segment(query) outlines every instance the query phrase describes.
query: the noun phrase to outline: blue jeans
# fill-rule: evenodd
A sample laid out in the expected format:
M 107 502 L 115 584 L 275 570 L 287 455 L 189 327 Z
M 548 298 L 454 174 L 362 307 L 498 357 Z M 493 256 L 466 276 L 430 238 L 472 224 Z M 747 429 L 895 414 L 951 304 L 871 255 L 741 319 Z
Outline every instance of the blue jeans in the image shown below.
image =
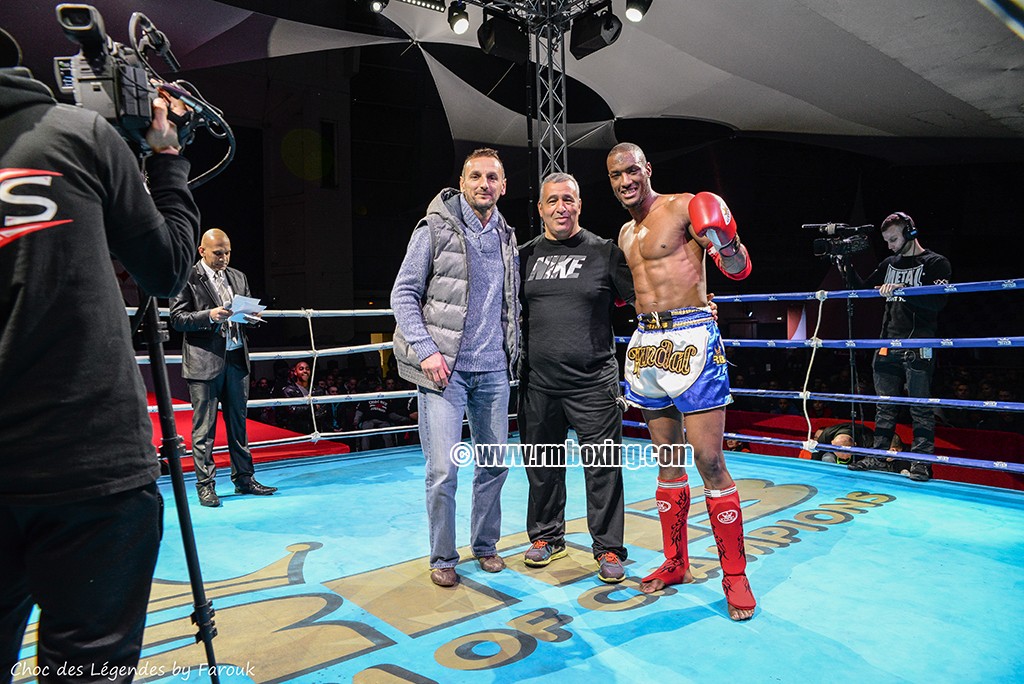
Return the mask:
M 420 433 L 426 462 L 425 485 L 430 542 L 430 568 L 453 568 L 459 561 L 455 537 L 456 494 L 458 467 L 451 458 L 451 449 L 462 440 L 462 420 L 467 413 L 473 442 L 477 444 L 507 444 L 508 433 L 509 380 L 506 371 L 482 372 L 464 372 L 455 370 L 444 392 L 439 392 L 419 387 L 418 398 Z M 495 555 L 501 527 L 500 493 L 508 472 L 507 467 L 482 465 L 478 461 L 474 471 L 471 518 L 471 548 L 475 558 Z

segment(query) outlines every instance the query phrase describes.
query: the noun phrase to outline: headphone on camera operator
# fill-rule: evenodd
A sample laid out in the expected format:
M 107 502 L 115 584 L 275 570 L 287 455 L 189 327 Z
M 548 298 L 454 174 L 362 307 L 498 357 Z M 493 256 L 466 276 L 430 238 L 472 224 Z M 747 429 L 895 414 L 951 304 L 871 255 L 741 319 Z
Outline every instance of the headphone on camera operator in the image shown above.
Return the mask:
M 900 210 L 889 215 L 881 224 L 881 232 L 884 233 L 889 228 L 898 224 L 901 226 L 901 233 L 904 243 L 899 250 L 894 250 L 894 252 L 901 256 L 912 256 L 923 249 L 916 243 L 918 231 L 912 217 Z

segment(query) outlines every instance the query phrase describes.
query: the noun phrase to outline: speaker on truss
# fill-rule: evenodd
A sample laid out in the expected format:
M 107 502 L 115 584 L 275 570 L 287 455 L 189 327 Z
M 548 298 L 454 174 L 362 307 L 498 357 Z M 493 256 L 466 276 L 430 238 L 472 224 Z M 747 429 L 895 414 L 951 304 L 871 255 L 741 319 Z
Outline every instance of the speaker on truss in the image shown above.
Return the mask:
M 516 21 L 504 16 L 496 15 L 488 18 L 481 24 L 477 32 L 479 44 L 484 53 L 513 61 L 518 64 L 526 64 L 530 57 L 529 36 Z
M 610 1 L 577 17 L 572 23 L 570 38 L 570 53 L 578 60 L 614 43 L 618 39 L 623 26 L 621 20 L 612 13 Z

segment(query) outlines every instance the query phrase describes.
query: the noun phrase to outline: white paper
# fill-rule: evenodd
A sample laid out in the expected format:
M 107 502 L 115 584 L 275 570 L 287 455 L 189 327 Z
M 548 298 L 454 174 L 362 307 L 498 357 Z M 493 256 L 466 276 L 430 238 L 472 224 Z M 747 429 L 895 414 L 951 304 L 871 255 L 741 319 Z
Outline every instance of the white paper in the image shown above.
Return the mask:
M 257 314 L 265 310 L 266 306 L 261 305 L 259 299 L 242 296 L 235 294 L 229 307 L 233 314 L 228 320 L 232 322 L 241 323 L 247 323 L 248 321 L 246 317 Z

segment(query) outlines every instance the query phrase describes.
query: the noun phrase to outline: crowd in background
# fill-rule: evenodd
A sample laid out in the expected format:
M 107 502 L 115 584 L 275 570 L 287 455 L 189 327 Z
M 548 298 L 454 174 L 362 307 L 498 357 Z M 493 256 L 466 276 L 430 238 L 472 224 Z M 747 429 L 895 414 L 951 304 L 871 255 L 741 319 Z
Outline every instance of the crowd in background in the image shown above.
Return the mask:
M 311 361 L 303 360 L 291 364 L 283 360 L 274 361 L 271 376 L 253 373 L 249 400 L 317 396 L 370 394 L 413 390 L 411 385 L 399 377 L 392 367 L 383 373 L 379 364 L 364 364 L 341 367 L 336 359 L 325 359 L 315 365 Z M 413 425 L 417 422 L 416 397 L 370 397 L 357 401 L 315 404 L 312 411 L 309 406 L 297 405 L 249 408 L 250 419 L 303 434 L 352 431 Z M 415 443 L 417 439 L 415 429 L 374 435 L 357 436 L 346 442 L 352 450 L 365 450 L 376 447 Z
M 380 364 L 343 356 L 341 365 L 337 359 L 323 359 L 315 366 L 307 360 L 292 363 L 282 360 L 275 361 L 270 374 L 253 373 L 249 399 L 364 394 L 413 390 L 412 385 L 398 377 L 393 368 L 382 369 Z M 415 397 L 394 397 L 316 405 L 313 415 L 307 406 L 249 408 L 248 418 L 303 434 L 313 433 L 313 417 L 320 433 L 411 426 L 417 422 Z M 1012 402 L 1021 401 L 1016 389 L 1024 380 L 1024 369 L 973 363 L 938 363 L 932 385 L 933 396 L 946 399 Z M 731 367 L 731 385 L 735 389 L 801 390 L 805 380 L 809 350 L 788 350 L 728 349 Z M 937 426 L 998 431 L 1024 434 L 1024 416 L 1021 412 L 936 407 Z M 851 368 L 847 352 L 818 351 L 808 388 L 813 393 L 851 394 Z M 804 415 L 800 399 L 743 396 L 735 393 L 731 410 L 752 411 L 780 415 Z M 344 441 L 354 450 L 418 443 L 416 429 L 371 436 L 357 436 Z M 807 403 L 810 418 L 850 418 L 850 402 L 814 400 Z M 867 360 L 857 357 L 856 394 L 875 395 Z M 856 403 L 857 420 L 874 421 L 874 402 Z M 910 417 L 904 408 L 899 422 L 909 425 Z

